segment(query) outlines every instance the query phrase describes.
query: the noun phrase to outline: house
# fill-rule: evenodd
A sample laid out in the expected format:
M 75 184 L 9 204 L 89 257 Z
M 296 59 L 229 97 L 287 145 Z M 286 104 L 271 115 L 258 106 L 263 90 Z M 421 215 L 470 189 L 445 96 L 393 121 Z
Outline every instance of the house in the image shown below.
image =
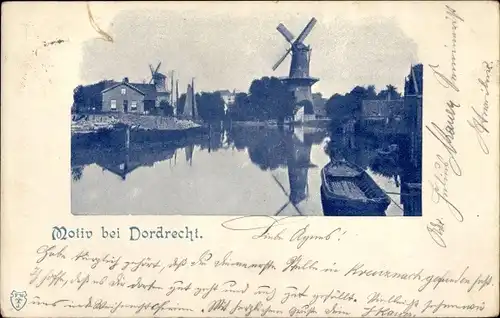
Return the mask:
M 157 145 L 148 145 L 143 147 L 135 147 L 132 149 L 114 152 L 107 152 L 99 156 L 94 159 L 95 163 L 103 169 L 103 171 L 108 171 L 119 177 L 120 179 L 125 180 L 132 172 L 141 167 L 152 167 L 155 163 L 164 161 L 174 157 L 175 150 L 171 149 L 165 149 Z
M 80 105 L 78 105 L 78 112 L 111 112 L 134 113 L 144 114 L 145 113 L 156 113 L 161 106 L 162 101 L 168 102 L 170 98 L 170 92 L 166 90 L 166 76 L 156 73 L 154 80 L 154 84 L 138 83 L 130 83 L 128 78 L 124 78 L 121 82 L 106 80 L 86 86 L 81 86 L 74 90 L 80 95 Z
M 149 103 L 152 101 L 145 98 L 151 98 L 151 95 L 146 93 L 135 86 L 130 84 L 125 78 L 124 81 L 116 84 L 101 91 L 102 104 L 101 109 L 102 112 L 138 113 L 145 113 L 145 103 Z M 155 99 L 154 93 L 153 98 Z M 152 100 L 154 106 L 154 99 L 153 101 Z
M 160 108 L 162 101 L 168 102 L 170 97 L 170 92 L 166 91 L 165 86 L 165 80 L 159 82 L 155 77 L 155 84 L 135 83 L 129 83 L 128 79 L 124 78 L 122 82 L 116 84 L 101 91 L 102 102 L 102 106 L 101 110 L 104 112 L 111 112 L 115 111 L 120 112 L 124 112 L 151 113 Z

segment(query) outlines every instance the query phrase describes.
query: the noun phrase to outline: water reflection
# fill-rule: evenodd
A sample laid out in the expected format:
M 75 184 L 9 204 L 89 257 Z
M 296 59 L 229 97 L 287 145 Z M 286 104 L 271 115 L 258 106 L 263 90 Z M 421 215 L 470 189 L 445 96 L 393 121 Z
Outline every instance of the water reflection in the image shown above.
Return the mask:
M 234 126 L 229 129 L 219 126 L 210 129 L 206 134 L 176 138 L 176 142 L 165 142 L 170 139 L 155 132 L 129 132 L 129 143 L 125 142 L 127 131 L 106 132 L 99 136 L 86 136 L 72 137 L 72 211 L 76 214 L 127 214 L 132 213 L 155 214 L 253 214 L 276 215 L 323 215 L 320 194 L 320 170 L 331 158 L 348 160 L 365 169 L 381 187 L 390 194 L 392 201 L 385 214 L 390 215 L 407 215 L 420 213 L 421 206 L 415 201 L 418 196 L 400 195 L 405 176 L 404 170 L 404 148 L 399 151 L 397 157 L 383 156 L 384 152 L 376 152 L 381 145 L 396 143 L 404 146 L 404 140 L 378 140 L 345 135 L 334 135 L 330 137 L 327 130 L 306 127 L 292 131 L 280 130 L 276 127 L 242 127 Z M 415 192 L 406 185 L 405 194 Z M 183 151 L 185 160 L 179 160 Z
M 353 134 L 337 134 L 332 137 L 324 151 L 334 160 L 346 160 L 355 164 L 367 172 L 376 182 L 389 196 L 392 202 L 390 207 L 397 207 L 406 216 L 421 216 L 421 192 L 420 187 L 416 185 L 420 182 L 417 175 L 418 168 L 411 166 L 408 147 L 409 143 L 408 137 L 404 135 L 385 135 L 379 136 L 373 135 L 360 137 Z

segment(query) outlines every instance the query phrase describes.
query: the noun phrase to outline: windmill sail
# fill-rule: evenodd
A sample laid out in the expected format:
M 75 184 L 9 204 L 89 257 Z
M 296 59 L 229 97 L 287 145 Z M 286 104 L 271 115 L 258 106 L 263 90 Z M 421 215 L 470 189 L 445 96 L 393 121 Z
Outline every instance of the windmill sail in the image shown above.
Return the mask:
M 184 116 L 188 117 L 192 117 L 193 115 L 192 111 L 193 107 L 192 108 L 193 101 L 192 103 L 193 98 L 191 85 L 189 84 L 188 84 L 185 101 L 183 113 Z
M 196 119 L 198 115 L 198 112 L 196 100 L 196 96 L 194 88 L 194 79 L 192 79 L 192 84 L 191 88 L 192 92 L 192 113 L 193 119 Z
M 176 95 L 174 111 L 177 115 L 178 104 L 179 102 L 179 82 L 180 81 L 176 80 L 176 87 L 175 91 Z
M 297 43 L 302 43 L 309 34 L 313 28 L 317 21 L 314 16 L 306 26 L 299 36 L 297 37 L 296 42 Z
M 285 38 L 291 45 L 294 38 L 293 34 L 281 23 L 280 23 L 277 28 L 277 29 Z
M 149 83 L 150 84 L 152 84 L 157 77 L 158 71 L 161 65 L 161 62 L 159 62 L 155 70 L 151 64 L 149 64 L 149 65 L 151 72 L 151 79 Z

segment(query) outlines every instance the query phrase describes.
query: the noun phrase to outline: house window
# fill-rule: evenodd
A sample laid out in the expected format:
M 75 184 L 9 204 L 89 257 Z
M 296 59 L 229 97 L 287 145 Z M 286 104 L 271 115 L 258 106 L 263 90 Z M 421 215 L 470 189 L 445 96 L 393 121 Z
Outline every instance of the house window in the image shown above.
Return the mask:
M 131 110 L 137 110 L 137 101 L 131 101 Z
M 126 88 L 122 88 L 121 90 L 121 94 L 124 95 L 126 94 Z
M 110 102 L 110 106 L 111 110 L 116 110 L 116 100 L 111 100 Z

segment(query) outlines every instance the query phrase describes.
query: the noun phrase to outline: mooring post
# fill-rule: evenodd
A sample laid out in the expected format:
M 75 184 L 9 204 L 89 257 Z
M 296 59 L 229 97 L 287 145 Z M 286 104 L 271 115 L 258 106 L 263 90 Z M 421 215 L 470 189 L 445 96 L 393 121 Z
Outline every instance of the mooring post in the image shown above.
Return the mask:
M 125 149 L 127 149 L 128 150 L 130 146 L 130 126 L 126 126 L 125 133 Z
M 213 124 L 209 123 L 209 145 L 208 150 L 209 154 L 211 152 L 212 138 L 212 125 Z

